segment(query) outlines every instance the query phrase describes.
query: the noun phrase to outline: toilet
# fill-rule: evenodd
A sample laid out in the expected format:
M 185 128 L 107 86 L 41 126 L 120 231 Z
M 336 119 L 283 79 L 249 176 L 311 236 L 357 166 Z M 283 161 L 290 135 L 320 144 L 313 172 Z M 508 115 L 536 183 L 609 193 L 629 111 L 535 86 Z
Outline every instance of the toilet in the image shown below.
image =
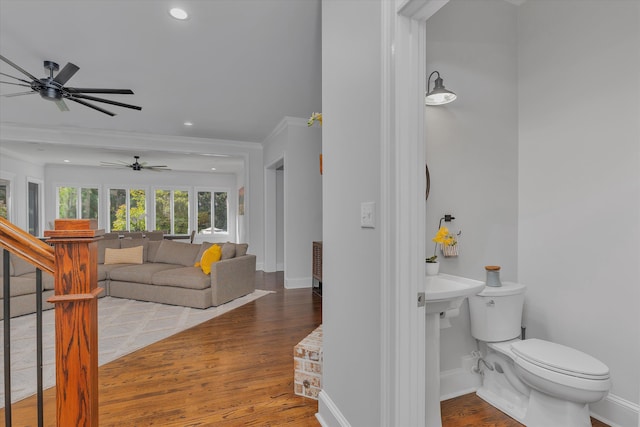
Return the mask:
M 552 426 L 575 427 L 591 427 L 589 404 L 601 400 L 608 394 L 611 384 L 609 369 L 604 363 L 578 350 L 562 345 L 539 339 L 520 339 L 522 314 L 526 285 L 505 282 L 499 287 L 485 287 L 479 294 L 469 297 L 469 303 L 472 335 L 479 341 L 482 358 L 478 362 L 478 371 L 482 373 L 482 384 L 476 395 L 528 427 L 548 427 Z

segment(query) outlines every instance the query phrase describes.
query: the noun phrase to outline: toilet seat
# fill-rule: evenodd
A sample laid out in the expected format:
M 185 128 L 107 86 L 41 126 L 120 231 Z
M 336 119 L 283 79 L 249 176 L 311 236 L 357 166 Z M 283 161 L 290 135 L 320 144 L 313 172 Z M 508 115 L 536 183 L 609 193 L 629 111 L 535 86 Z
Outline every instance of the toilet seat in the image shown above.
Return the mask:
M 578 350 L 562 345 L 539 339 L 528 339 L 522 341 L 512 342 L 511 348 L 516 357 L 516 362 L 520 361 L 520 364 L 523 369 L 532 369 L 538 372 L 545 370 L 568 376 L 586 380 L 604 381 L 609 379 L 609 369 L 605 364 L 593 357 Z

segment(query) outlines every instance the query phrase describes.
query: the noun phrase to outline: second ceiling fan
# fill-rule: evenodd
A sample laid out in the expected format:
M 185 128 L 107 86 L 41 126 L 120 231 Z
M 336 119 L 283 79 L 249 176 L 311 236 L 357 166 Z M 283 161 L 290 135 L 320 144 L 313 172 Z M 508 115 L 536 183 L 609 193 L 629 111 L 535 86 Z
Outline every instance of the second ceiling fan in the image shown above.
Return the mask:
M 140 156 L 134 155 L 134 162 L 130 164 L 126 162 L 100 162 L 101 166 L 111 167 L 126 168 L 130 168 L 134 171 L 140 171 L 144 169 L 154 171 L 170 171 L 167 165 L 148 165 L 147 162 L 139 162 Z

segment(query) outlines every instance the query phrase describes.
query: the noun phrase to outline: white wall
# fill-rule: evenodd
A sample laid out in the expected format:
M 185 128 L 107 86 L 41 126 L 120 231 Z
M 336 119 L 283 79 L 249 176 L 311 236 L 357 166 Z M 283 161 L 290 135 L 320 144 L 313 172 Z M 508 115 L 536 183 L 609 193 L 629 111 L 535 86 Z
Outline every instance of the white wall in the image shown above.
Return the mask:
M 519 280 L 529 286 L 526 298 L 525 318 L 529 334 L 574 347 L 598 358 L 610 367 L 613 383 L 611 394 L 639 405 L 640 362 L 640 246 L 640 2 L 563 0 L 554 2 L 527 1 L 519 11 L 519 248 Z M 551 86 L 552 92 L 542 91 Z
M 611 370 L 613 385 L 609 398 L 591 407 L 596 416 L 625 427 L 638 425 L 640 373 L 636 364 L 640 358 L 640 266 L 640 2 L 634 1 L 557 0 L 552 2 L 528 1 L 519 7 L 497 0 L 452 0 L 427 22 L 427 70 L 439 69 L 448 88 L 458 93 L 459 99 L 447 106 L 427 109 L 427 154 L 432 180 L 431 194 L 427 203 L 427 242 L 431 239 L 441 215 L 452 212 L 457 218 L 451 225 L 454 230 L 462 229 L 459 258 L 443 260 L 442 271 L 483 280 L 483 264 L 501 264 L 503 280 L 516 280 L 528 285 L 524 316 L 528 337 L 538 337 L 577 348 L 602 360 Z M 467 313 L 452 321 L 454 327 L 442 331 L 442 370 L 454 369 L 471 346 Z M 597 93 L 600 87 L 611 88 L 602 99 Z
M 426 203 L 427 255 L 433 255 L 434 245 L 431 241 L 437 230 L 440 218 L 451 213 L 457 218 L 449 223 L 441 223 L 455 233 L 463 231 L 459 238 L 459 257 L 445 258 L 437 248 L 441 272 L 482 280 L 486 279 L 484 265 L 500 265 L 502 280 L 515 280 L 517 276 L 517 136 L 517 49 L 516 7 L 502 0 L 484 0 L 480 1 L 452 0 L 427 21 L 427 72 L 439 71 L 446 87 L 459 95 L 454 103 L 443 106 L 425 108 L 426 134 L 426 153 L 431 179 L 430 195 Z M 452 319 L 452 327 L 441 332 L 441 371 L 461 368 L 461 357 L 476 349 L 476 341 L 471 337 L 467 301 L 460 309 L 461 316 Z
M 323 87 L 323 157 L 324 161 L 323 192 L 323 319 L 324 342 L 323 392 L 319 404 L 319 416 L 330 425 L 337 425 L 336 415 L 338 411 L 351 426 L 380 426 L 381 389 L 381 307 L 380 248 L 380 229 L 364 229 L 360 227 L 360 202 L 373 201 L 379 206 L 381 133 L 380 124 L 381 100 L 381 2 L 351 1 L 322 1 Z
M 277 264 L 278 239 L 277 234 L 278 221 L 283 220 L 285 288 L 312 287 L 312 241 L 322 240 L 322 180 L 319 170 L 319 155 L 322 149 L 322 130 L 318 127 L 308 127 L 305 119 L 286 117 L 264 142 L 264 158 L 266 182 L 265 204 L 268 224 L 264 229 L 267 235 L 265 253 L 271 253 L 273 264 Z M 277 218 L 278 205 L 276 172 L 274 165 L 284 164 L 283 179 L 283 211 L 282 218 Z

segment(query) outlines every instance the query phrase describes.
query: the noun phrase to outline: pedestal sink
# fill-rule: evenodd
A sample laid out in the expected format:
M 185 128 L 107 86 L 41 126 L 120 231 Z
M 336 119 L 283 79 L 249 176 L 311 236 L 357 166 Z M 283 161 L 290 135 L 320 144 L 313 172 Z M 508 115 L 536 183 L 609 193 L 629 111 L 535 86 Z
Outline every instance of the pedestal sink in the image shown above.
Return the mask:
M 478 293 L 484 288 L 485 283 L 480 281 L 446 274 L 440 274 L 433 276 L 425 276 L 426 326 L 426 423 L 426 427 L 442 427 L 440 405 L 440 313 L 450 309 L 458 308 L 467 297 Z

